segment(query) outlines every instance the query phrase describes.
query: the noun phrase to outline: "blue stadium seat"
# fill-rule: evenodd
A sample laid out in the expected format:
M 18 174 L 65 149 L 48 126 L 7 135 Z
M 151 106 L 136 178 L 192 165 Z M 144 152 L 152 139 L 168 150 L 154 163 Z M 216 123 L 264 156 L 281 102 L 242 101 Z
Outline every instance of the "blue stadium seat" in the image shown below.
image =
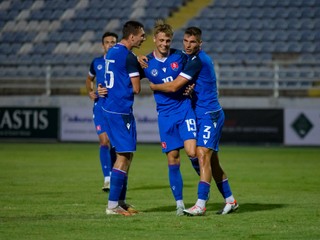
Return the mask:
M 301 52 L 301 47 L 299 43 L 295 42 L 292 42 L 288 43 L 288 49 L 287 51 L 291 53 L 297 53 Z
M 315 51 L 315 45 L 313 43 L 309 42 L 302 42 L 301 47 L 301 52 L 310 53 L 311 53 Z

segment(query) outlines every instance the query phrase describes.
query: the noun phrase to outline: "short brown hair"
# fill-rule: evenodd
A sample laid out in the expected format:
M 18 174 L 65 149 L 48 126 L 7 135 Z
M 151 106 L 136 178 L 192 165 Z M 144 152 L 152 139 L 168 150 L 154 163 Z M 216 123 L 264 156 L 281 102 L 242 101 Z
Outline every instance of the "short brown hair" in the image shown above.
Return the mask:
M 196 37 L 198 41 L 201 41 L 201 38 L 202 32 L 200 28 L 192 26 L 193 27 L 189 27 L 185 30 L 185 34 L 189 35 L 194 36 Z
M 139 30 L 144 28 L 144 25 L 141 23 L 137 21 L 127 21 L 124 25 L 122 31 L 123 35 L 123 39 L 128 39 L 131 34 L 136 35 L 139 33 Z
M 172 25 L 166 24 L 164 20 L 160 19 L 159 19 L 157 20 L 156 21 L 154 27 L 154 36 L 161 32 L 165 33 L 167 36 L 172 37 L 173 37 L 173 30 L 171 26 Z

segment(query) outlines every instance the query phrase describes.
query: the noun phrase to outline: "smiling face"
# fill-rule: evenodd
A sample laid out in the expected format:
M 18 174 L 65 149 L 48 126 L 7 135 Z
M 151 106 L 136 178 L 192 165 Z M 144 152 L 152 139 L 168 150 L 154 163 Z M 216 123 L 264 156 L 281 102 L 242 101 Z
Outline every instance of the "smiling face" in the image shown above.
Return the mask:
M 184 47 L 184 51 L 189 55 L 195 54 L 200 50 L 202 43 L 201 39 L 195 36 L 196 35 L 185 34 L 184 36 L 183 43 Z
M 167 57 L 167 56 L 169 52 L 172 40 L 172 36 L 167 34 L 163 32 L 159 32 L 154 36 L 155 50 L 156 56 L 161 57 Z

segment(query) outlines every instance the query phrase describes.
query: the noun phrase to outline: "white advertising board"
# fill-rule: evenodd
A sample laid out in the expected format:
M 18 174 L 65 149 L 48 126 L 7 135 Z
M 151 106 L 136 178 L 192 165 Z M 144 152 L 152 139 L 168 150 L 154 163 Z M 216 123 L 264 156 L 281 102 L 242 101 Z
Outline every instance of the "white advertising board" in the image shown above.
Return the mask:
M 92 109 L 88 108 L 74 107 L 61 107 L 60 118 L 60 141 L 98 141 L 98 137 L 96 133 L 92 117 Z
M 285 133 L 284 140 L 284 144 L 287 145 L 316 146 L 320 146 L 320 109 L 304 109 L 285 109 L 284 114 L 284 123 L 285 127 L 284 131 Z
M 74 107 L 61 107 L 60 122 L 60 141 L 98 141 L 98 136 L 97 136 L 92 118 L 92 109 L 88 108 Z M 134 111 L 137 129 L 137 141 L 146 143 L 151 142 L 160 142 L 157 119 L 157 114 L 154 105 L 150 105 L 147 101 L 146 104 L 142 103 L 138 104 L 138 106 L 135 106 Z

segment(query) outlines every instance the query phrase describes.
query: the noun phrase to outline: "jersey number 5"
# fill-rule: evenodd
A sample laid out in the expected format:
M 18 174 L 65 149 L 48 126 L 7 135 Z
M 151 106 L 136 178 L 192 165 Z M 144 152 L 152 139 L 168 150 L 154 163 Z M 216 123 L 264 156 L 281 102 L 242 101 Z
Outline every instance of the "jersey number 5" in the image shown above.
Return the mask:
M 106 63 L 105 68 L 105 82 L 106 88 L 112 88 L 114 84 L 114 74 L 113 72 L 109 70 L 109 67 L 110 63 L 115 63 L 115 60 L 106 60 L 105 65 Z M 108 74 L 109 76 L 109 77 L 107 76 Z

